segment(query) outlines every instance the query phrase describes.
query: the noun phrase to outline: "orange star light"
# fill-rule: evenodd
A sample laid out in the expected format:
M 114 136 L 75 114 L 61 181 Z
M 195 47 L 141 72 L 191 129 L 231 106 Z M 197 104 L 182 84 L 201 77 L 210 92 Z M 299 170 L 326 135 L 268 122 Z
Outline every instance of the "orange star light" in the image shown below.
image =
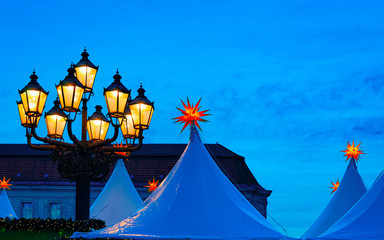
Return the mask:
M 6 187 L 9 191 L 11 189 L 8 187 L 14 185 L 12 184 L 7 183 L 11 180 L 10 179 L 6 180 L 5 175 L 2 181 L 0 178 L 0 187 L 5 189 Z
M 339 186 L 339 181 L 337 178 L 337 180 L 334 184 L 331 180 L 331 182 L 333 186 L 329 187 L 330 188 L 334 189 L 333 190 L 330 194 L 334 193 L 338 188 Z
M 159 181 L 155 181 L 154 177 L 152 181 L 152 183 L 149 179 L 147 183 L 148 183 L 148 185 L 143 186 L 148 188 L 148 192 L 152 192 L 157 189 Z
M 117 152 L 115 153 L 121 156 L 127 156 L 130 154 L 127 152 Z M 122 142 L 119 146 L 118 142 L 117 144 L 112 145 L 115 147 L 127 147 L 127 145 L 123 145 L 123 144 Z
M 346 162 L 349 158 L 353 158 L 357 163 L 358 161 L 360 156 L 358 155 L 363 154 L 364 154 L 360 148 L 359 148 L 361 143 L 356 146 L 355 145 L 353 140 L 352 146 L 348 141 L 347 144 L 347 149 L 340 152 L 345 152 L 345 156 L 347 157 Z
M 203 119 L 202 118 L 202 117 L 210 115 L 205 113 L 210 110 L 199 111 L 201 107 L 199 107 L 199 106 L 201 99 L 201 97 L 195 106 L 190 104 L 188 97 L 187 99 L 187 105 L 181 100 L 185 110 L 178 108 L 177 109 L 182 112 L 183 115 L 172 119 L 176 120 L 175 123 L 183 123 L 184 121 L 184 125 L 181 131 L 181 132 L 189 125 L 195 124 L 193 125 L 195 125 L 202 131 L 198 123 L 198 121 L 204 122 L 208 122 L 207 120 Z

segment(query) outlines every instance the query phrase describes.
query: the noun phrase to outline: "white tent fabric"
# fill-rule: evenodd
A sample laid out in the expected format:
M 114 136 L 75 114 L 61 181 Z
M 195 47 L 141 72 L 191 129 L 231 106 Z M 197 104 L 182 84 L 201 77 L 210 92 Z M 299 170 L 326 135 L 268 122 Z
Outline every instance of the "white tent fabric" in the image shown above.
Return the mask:
M 71 237 L 96 238 L 123 238 L 146 239 L 263 239 L 285 239 L 283 235 L 275 230 L 271 224 L 258 212 L 232 184 L 215 163 L 196 132 L 195 127 L 192 127 L 190 142 L 174 167 L 166 178 L 144 203 L 139 210 L 126 219 L 112 226 L 90 233 L 76 233 Z
M 367 189 L 360 175 L 357 170 L 355 159 L 351 159 L 343 177 L 340 183 L 338 188 L 334 194 L 332 198 L 326 207 L 317 219 L 309 229 L 305 233 L 301 238 L 304 239 L 317 237 L 324 233 L 328 229 L 351 209 L 356 202 L 366 193 Z
M 384 239 L 384 175 L 381 175 L 364 196 L 335 224 L 318 239 L 327 239 L 350 240 L 360 239 L 369 240 L 380 240 Z
M 3 189 L 0 196 L 0 218 L 4 218 L 8 217 L 10 218 L 14 218 L 18 219 L 18 218 L 11 204 L 5 189 Z
M 113 171 L 108 181 L 100 194 L 96 200 L 95 200 L 90 209 L 90 217 L 96 219 L 100 219 L 105 221 L 107 226 L 114 224 L 126 218 L 139 208 L 143 201 L 140 197 L 135 188 L 125 167 L 123 160 L 119 159 L 116 163 Z

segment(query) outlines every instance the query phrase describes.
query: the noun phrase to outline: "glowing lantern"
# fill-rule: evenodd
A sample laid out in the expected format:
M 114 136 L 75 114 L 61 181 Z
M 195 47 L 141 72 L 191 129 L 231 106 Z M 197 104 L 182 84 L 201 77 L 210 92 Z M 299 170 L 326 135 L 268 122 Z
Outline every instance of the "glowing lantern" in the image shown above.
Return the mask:
M 353 140 L 352 146 L 348 141 L 347 144 L 347 149 L 341 152 L 345 152 L 345 156 L 347 157 L 346 161 L 350 158 L 354 159 L 357 163 L 358 162 L 360 155 L 360 154 L 364 154 L 360 148 L 359 148 L 361 143 L 356 146 L 355 145 Z
M 145 95 L 144 96 L 145 91 L 140 84 L 140 88 L 136 91 L 138 92 L 138 96 L 129 103 L 129 107 L 131 112 L 134 126 L 134 128 L 139 129 L 144 129 L 142 130 L 148 129 L 150 124 L 154 108 L 154 103 L 149 101 Z
M 48 132 L 48 137 L 56 139 L 62 139 L 62 135 L 66 125 L 67 116 L 60 107 L 59 102 L 60 101 L 56 100 L 54 102 L 54 107 L 49 111 L 45 114 L 45 118 Z
M 122 77 L 120 76 L 118 70 L 114 76 L 113 75 L 114 81 L 110 86 L 105 89 L 104 90 L 104 94 L 107 105 L 109 116 L 117 118 L 119 118 L 123 116 L 127 101 L 130 95 L 131 91 L 126 88 L 120 81 Z
M 155 178 L 154 180 L 153 178 L 152 183 L 149 179 L 147 183 L 148 185 L 143 186 L 148 188 L 148 192 L 152 192 L 157 189 L 159 181 L 155 181 Z
M 201 97 L 200 99 L 195 106 L 191 105 L 188 98 L 187 99 L 187 105 L 181 100 L 185 110 L 178 108 L 177 109 L 182 112 L 183 115 L 172 119 L 176 119 L 175 123 L 179 122 L 180 123 L 184 123 L 184 125 L 181 131 L 181 132 L 189 125 L 195 124 L 201 131 L 200 125 L 199 127 L 198 121 L 205 122 L 208 120 L 202 119 L 202 117 L 210 115 L 205 113 L 210 110 L 199 111 L 201 107 L 199 107 L 199 104 L 201 100 Z
M 124 116 L 120 118 L 119 119 L 120 126 L 123 137 L 126 138 L 133 139 L 138 137 L 139 135 L 140 130 L 135 128 L 134 127 L 132 115 L 128 103 L 125 109 Z
M 88 118 L 87 123 L 87 128 L 90 140 L 96 141 L 100 140 L 104 140 L 106 136 L 110 123 L 110 122 L 101 112 L 102 107 L 100 105 L 96 105 L 96 110 L 91 117 Z
M 14 185 L 12 184 L 7 183 L 11 180 L 9 178 L 7 181 L 4 175 L 3 180 L 0 179 L 0 187 L 4 189 L 7 188 L 9 190 L 11 189 L 8 187 Z
M 16 101 L 17 103 L 19 114 L 21 122 L 21 125 L 28 128 L 35 127 L 38 125 L 40 118 L 40 116 L 36 117 L 37 116 L 27 116 L 25 113 L 22 101 Z
M 38 78 L 36 74 L 35 76 L 35 71 L 33 71 L 33 73 L 30 77 L 31 81 L 21 90 L 19 90 L 19 93 L 21 97 L 24 109 L 26 115 L 31 116 L 41 116 L 44 108 L 48 93 L 43 89 L 37 81 Z
M 334 192 L 338 189 L 339 185 L 339 180 L 337 179 L 336 183 L 333 183 L 331 180 L 331 184 L 334 185 L 328 188 L 331 188 L 334 190 L 329 194 L 335 193 Z
M 76 75 L 78 79 L 85 87 L 85 92 L 91 92 L 92 90 L 97 71 L 98 71 L 98 66 L 96 67 L 88 58 L 89 54 L 86 51 L 86 49 L 83 50 L 85 51 L 81 54 L 82 58 L 75 66 L 76 71 Z
M 68 75 L 66 76 L 64 80 L 60 81 L 59 85 L 56 85 L 57 90 L 61 105 L 63 110 L 66 111 L 71 112 L 75 112 L 78 110 L 84 91 L 84 85 L 76 78 L 75 74 L 75 70 L 72 65 L 67 71 L 68 71 Z

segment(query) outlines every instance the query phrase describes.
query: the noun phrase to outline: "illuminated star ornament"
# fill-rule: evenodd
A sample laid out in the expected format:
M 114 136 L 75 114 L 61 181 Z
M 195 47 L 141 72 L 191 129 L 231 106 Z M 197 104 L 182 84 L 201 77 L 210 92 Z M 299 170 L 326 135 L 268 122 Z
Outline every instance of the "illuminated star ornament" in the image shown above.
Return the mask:
M 154 177 L 152 181 L 152 183 L 149 179 L 147 183 L 148 185 L 143 186 L 148 188 L 148 192 L 152 192 L 157 189 L 159 181 L 155 181 Z
M 345 156 L 347 157 L 346 161 L 350 158 L 354 159 L 357 163 L 358 162 L 360 155 L 360 154 L 364 154 L 360 148 L 359 148 L 361 143 L 356 146 L 355 145 L 353 140 L 352 146 L 348 141 L 347 144 L 347 149 L 340 152 L 345 152 Z
M 338 189 L 339 185 L 339 181 L 337 178 L 337 180 L 334 184 L 331 180 L 331 184 L 334 185 L 328 188 L 331 188 L 334 190 L 329 194 L 335 193 L 334 192 Z
M 6 180 L 5 175 L 2 181 L 0 178 L 0 187 L 4 189 L 7 188 L 9 190 L 11 189 L 8 187 L 14 185 L 12 184 L 7 183 L 11 180 L 10 179 Z
M 188 97 L 187 100 L 187 105 L 181 100 L 182 103 L 184 107 L 184 110 L 177 108 L 183 115 L 172 119 L 176 120 L 175 123 L 184 123 L 184 125 L 181 131 L 181 132 L 189 125 L 195 125 L 202 131 L 198 123 L 198 121 L 205 122 L 209 122 L 206 120 L 201 118 L 210 115 L 205 113 L 210 110 L 208 110 L 200 111 L 201 106 L 199 106 L 201 99 L 200 97 L 199 101 L 198 101 L 195 106 L 190 104 Z
M 125 157 L 129 156 L 129 153 L 127 152 L 115 152 L 116 154 L 121 156 Z M 123 145 L 123 144 L 122 142 L 119 146 L 118 142 L 117 144 L 112 145 L 115 147 L 127 147 L 127 145 Z

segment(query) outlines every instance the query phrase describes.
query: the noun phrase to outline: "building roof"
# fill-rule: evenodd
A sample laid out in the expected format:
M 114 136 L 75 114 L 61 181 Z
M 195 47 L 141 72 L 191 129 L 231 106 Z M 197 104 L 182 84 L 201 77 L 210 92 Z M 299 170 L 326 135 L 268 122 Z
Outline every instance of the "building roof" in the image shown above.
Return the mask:
M 31 181 L 49 185 L 54 184 L 69 184 L 69 180 L 62 179 L 57 169 L 57 163 L 53 162 L 49 157 L 50 151 L 40 151 L 29 148 L 27 144 L 0 144 L 0 176 L 5 176 L 13 182 L 17 182 L 20 184 L 27 184 Z M 138 151 L 134 152 L 125 163 L 128 172 L 135 186 L 141 186 L 146 185 L 147 181 L 154 178 L 161 181 L 166 177 L 185 149 L 186 144 L 144 144 Z M 232 182 L 260 191 L 270 192 L 261 187 L 247 166 L 243 157 L 235 153 L 223 146 L 218 144 L 204 144 L 214 157 L 215 161 Z
M 188 144 L 143 144 L 139 150 L 132 152 L 132 156 L 170 156 L 181 155 L 187 145 Z M 41 156 L 48 155 L 51 153 L 48 151 L 41 151 L 32 149 L 26 144 L 0 144 L 0 156 Z M 227 157 L 231 158 L 234 157 L 239 158 L 237 157 L 243 158 L 243 157 L 233 152 L 220 144 L 216 143 L 217 144 L 205 144 L 216 157 Z

